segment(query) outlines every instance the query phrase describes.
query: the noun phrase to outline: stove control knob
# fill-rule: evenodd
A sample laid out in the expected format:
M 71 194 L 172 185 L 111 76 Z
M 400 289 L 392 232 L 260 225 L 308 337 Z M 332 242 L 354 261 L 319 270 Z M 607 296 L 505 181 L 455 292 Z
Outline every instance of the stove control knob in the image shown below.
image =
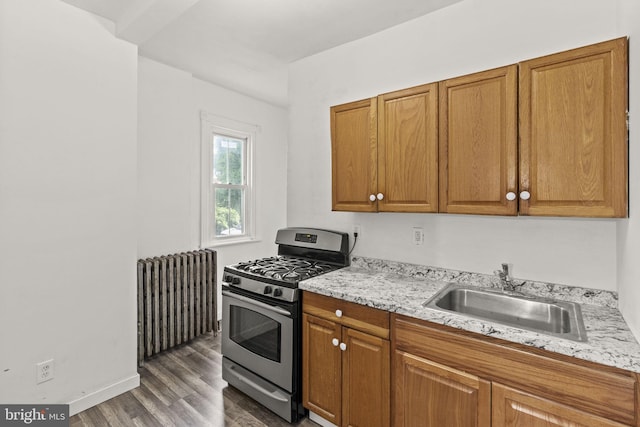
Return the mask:
M 231 284 L 235 285 L 239 285 L 240 283 L 241 282 L 239 277 L 233 277 L 231 281 Z
M 271 286 L 265 286 L 264 291 L 263 289 L 263 294 L 268 294 L 272 293 L 273 290 Z
M 341 310 L 340 311 L 339 309 L 335 311 L 335 313 L 336 317 L 341 318 L 343 314 Z
M 230 275 L 225 275 L 223 279 L 224 282 L 229 283 L 231 282 L 232 278 Z
M 275 288 L 275 290 L 273 292 L 273 296 L 276 297 L 282 296 L 283 292 L 281 288 Z

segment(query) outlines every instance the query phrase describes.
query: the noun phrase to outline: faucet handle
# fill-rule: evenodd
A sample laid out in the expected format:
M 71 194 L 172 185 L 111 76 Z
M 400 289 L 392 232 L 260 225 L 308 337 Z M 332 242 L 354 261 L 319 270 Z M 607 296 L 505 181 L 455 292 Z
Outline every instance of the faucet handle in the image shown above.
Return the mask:
M 514 291 L 515 289 L 514 283 L 509 271 L 509 263 L 501 263 L 502 271 L 496 271 L 496 272 L 500 278 L 504 290 Z

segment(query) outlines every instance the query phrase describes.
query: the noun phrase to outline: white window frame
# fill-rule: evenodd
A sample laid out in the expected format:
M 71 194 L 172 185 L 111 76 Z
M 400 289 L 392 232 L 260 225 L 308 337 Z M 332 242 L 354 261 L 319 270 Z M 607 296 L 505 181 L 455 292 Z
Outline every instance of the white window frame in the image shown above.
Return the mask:
M 253 178 L 254 174 L 254 147 L 259 127 L 255 125 L 245 123 L 203 112 L 201 112 L 201 157 L 202 161 L 201 170 L 201 247 L 209 247 L 255 241 L 255 191 Z M 246 140 L 245 155 L 245 194 L 243 210 L 245 233 L 238 235 L 216 236 L 215 223 L 215 217 L 213 173 L 213 138 L 215 134 Z

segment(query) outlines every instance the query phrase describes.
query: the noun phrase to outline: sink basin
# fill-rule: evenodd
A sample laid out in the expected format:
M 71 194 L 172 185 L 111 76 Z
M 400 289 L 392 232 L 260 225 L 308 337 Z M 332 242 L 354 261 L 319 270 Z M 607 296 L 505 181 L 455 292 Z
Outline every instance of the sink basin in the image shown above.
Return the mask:
M 453 312 L 476 318 L 484 319 L 510 326 L 577 341 L 586 341 L 587 339 L 579 304 L 575 303 L 521 295 L 514 295 L 467 285 L 449 284 L 428 301 L 424 303 L 424 307 L 445 311 Z

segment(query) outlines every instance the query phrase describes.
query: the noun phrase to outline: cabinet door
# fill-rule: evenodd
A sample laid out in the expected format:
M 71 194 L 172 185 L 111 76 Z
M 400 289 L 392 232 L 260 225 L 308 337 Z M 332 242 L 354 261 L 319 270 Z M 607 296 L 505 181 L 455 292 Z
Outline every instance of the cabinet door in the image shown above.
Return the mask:
M 369 200 L 370 195 L 377 194 L 377 110 L 376 98 L 372 98 L 332 107 L 330 111 L 332 150 L 332 210 L 337 211 L 352 211 L 375 212 L 378 204 Z
M 520 83 L 520 191 L 530 192 L 530 199 L 520 198 L 520 214 L 539 215 L 600 217 L 627 217 L 627 137 L 626 120 L 627 98 L 627 39 L 618 39 L 520 63 L 519 79 Z
M 474 214 L 516 215 L 518 202 L 515 198 L 517 187 L 517 64 L 444 81 L 440 83 L 440 126 L 439 145 L 440 197 L 439 202 L 440 212 Z M 508 200 L 507 193 L 512 193 L 512 200 Z
M 337 425 L 341 425 L 341 360 L 342 354 L 338 347 L 334 345 L 333 339 L 341 340 L 341 328 L 338 324 L 303 313 L 303 358 L 302 362 L 303 374 L 303 405 L 308 409 Z
M 389 341 L 348 328 L 343 328 L 343 341 L 346 345 L 343 354 L 343 425 L 357 427 L 386 427 L 390 425 L 390 345 Z
M 378 96 L 378 191 L 383 197 L 378 203 L 378 211 L 409 212 L 438 212 L 438 84 L 434 83 Z
M 494 382 L 492 388 L 493 396 L 493 427 L 515 427 L 519 426 L 536 427 L 570 426 L 581 427 L 622 427 L 626 425 L 612 421 L 545 399 L 495 383 Z
M 396 350 L 394 357 L 394 426 L 399 427 L 417 426 L 422 427 L 489 427 L 491 423 L 491 383 L 478 377 L 445 366 L 411 354 Z

